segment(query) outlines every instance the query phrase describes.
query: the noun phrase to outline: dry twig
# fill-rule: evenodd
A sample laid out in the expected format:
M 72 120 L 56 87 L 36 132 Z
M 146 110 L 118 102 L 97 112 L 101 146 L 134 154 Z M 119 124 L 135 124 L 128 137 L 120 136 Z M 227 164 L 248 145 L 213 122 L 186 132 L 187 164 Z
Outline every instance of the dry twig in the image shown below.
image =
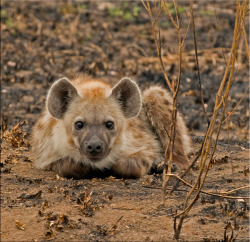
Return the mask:
M 242 24 L 246 16 L 247 10 L 247 1 L 243 2 L 242 6 L 238 0 L 237 5 L 234 33 L 233 40 L 230 57 L 228 61 L 226 70 L 219 89 L 216 96 L 216 100 L 213 114 L 211 120 L 204 142 L 204 146 L 202 150 L 201 157 L 200 167 L 198 176 L 195 183 L 190 191 L 187 195 L 184 204 L 184 210 L 180 213 L 176 215 L 176 218 L 179 217 L 179 222 L 177 227 L 177 222 L 175 219 L 175 226 L 174 224 L 175 232 L 175 239 L 179 239 L 180 234 L 183 222 L 186 216 L 198 198 L 207 175 L 211 161 L 213 157 L 216 147 L 220 131 L 224 116 L 230 88 L 231 88 L 232 80 L 236 58 L 236 54 L 242 29 Z M 212 153 L 209 158 L 208 155 L 211 144 L 212 137 L 214 132 L 214 128 L 219 109 L 223 107 L 220 122 L 218 129 L 214 146 L 212 149 Z M 191 202 L 189 202 L 190 197 L 194 194 L 194 196 Z
M 201 101 L 204 114 L 207 120 L 207 124 L 209 128 L 210 121 L 206 111 L 204 102 L 203 93 L 201 82 L 200 72 L 198 56 L 197 48 L 196 35 L 195 30 L 195 26 L 193 10 L 193 2 L 191 2 L 190 5 L 190 10 L 192 22 L 193 36 L 194 40 L 195 54 L 196 63 L 198 79 L 199 86 L 200 96 Z
M 191 188 L 186 197 L 184 203 L 184 208 L 182 212 L 175 215 L 174 228 L 174 239 L 179 240 L 183 222 L 189 212 L 199 197 L 200 192 L 210 195 L 235 199 L 241 198 L 227 195 L 201 191 L 206 179 L 216 148 L 221 127 L 221 125 L 230 117 L 228 116 L 224 119 L 229 92 L 233 82 L 233 78 L 235 71 L 236 56 L 238 51 L 239 41 L 242 31 L 244 35 L 247 49 L 248 49 L 248 45 L 246 41 L 246 36 L 244 26 L 244 20 L 248 12 L 247 0 L 241 4 L 239 0 L 237 1 L 237 5 L 235 21 L 235 25 L 233 39 L 230 55 L 227 61 L 223 50 L 224 61 L 226 62 L 226 69 L 216 96 L 216 99 L 213 114 L 210 121 L 207 115 L 204 104 L 199 67 L 198 53 L 196 39 L 193 9 L 193 2 L 190 3 L 190 17 L 188 26 L 184 38 L 181 38 L 180 29 L 180 23 L 178 13 L 178 8 L 175 0 L 173 0 L 173 3 L 176 15 L 174 19 L 165 0 L 160 1 L 160 10 L 155 19 L 153 16 L 150 5 L 149 0 L 145 1 L 141 0 L 149 15 L 152 27 L 152 30 L 160 63 L 167 83 L 173 95 L 173 101 L 171 125 L 170 130 L 168 133 L 169 140 L 165 152 L 165 164 L 163 172 L 163 184 L 162 186 L 164 193 L 167 189 L 167 185 L 170 177 L 175 177 Z M 192 21 L 195 51 L 195 57 L 198 75 L 201 100 L 204 114 L 207 118 L 208 126 L 201 149 L 188 169 L 189 171 L 200 155 L 200 158 L 199 172 L 193 185 L 189 184 L 182 177 L 188 172 L 186 171 L 180 178 L 171 173 L 171 167 L 173 156 L 175 132 L 175 126 L 177 111 L 177 98 L 180 82 L 182 66 L 182 48 L 186 39 L 189 27 L 191 21 Z M 158 20 L 163 8 L 167 11 L 166 12 L 177 32 L 178 38 L 178 73 L 177 80 L 172 80 L 172 84 L 168 79 L 164 65 L 164 58 L 162 58 L 161 49 L 161 38 L 159 24 Z M 213 134 L 215 130 L 217 131 L 215 141 L 213 147 L 211 147 Z M 246 188 L 244 186 L 225 193 L 229 194 L 235 191 Z M 219 114 L 220 114 L 219 126 L 215 129 Z M 166 168 L 166 163 L 168 160 L 168 171 Z M 241 102 L 247 91 L 247 89 L 242 98 L 239 103 Z M 175 186 L 171 192 L 177 187 Z M 209 152 L 211 148 L 211 155 Z
M 208 195 L 220 197 L 232 199 L 250 199 L 250 197 L 232 196 L 228 196 L 224 194 L 230 194 L 236 191 L 237 191 L 250 188 L 250 186 L 242 186 L 244 187 L 237 188 L 230 191 L 226 192 L 215 193 L 206 191 L 200 190 L 200 193 L 206 194 Z M 193 186 L 189 183 L 180 177 L 174 174 L 167 174 L 167 176 L 169 176 L 173 177 L 177 179 L 186 185 L 192 188 Z
M 163 72 L 165 79 L 172 93 L 174 93 L 174 90 L 167 75 L 164 64 L 163 65 L 161 50 L 161 46 L 158 41 L 162 41 L 157 38 L 157 31 L 160 36 L 160 29 L 157 30 L 155 26 L 155 24 L 158 19 L 163 7 L 161 5 L 161 8 L 156 19 L 153 19 L 152 13 L 150 5 L 149 0 L 146 0 L 146 4 L 144 1 L 145 0 L 141 0 L 142 3 L 147 11 L 149 15 L 152 26 L 152 30 L 154 38 L 157 51 L 158 56 Z

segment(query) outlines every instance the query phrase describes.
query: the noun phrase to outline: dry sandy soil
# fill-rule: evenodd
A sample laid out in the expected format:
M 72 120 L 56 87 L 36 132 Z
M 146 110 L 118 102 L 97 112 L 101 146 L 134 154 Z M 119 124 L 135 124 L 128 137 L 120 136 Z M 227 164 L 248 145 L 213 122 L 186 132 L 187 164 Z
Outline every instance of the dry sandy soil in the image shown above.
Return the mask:
M 42 241 L 46 240 L 65 241 L 172 241 L 174 232 L 174 215 L 182 211 L 185 197 L 190 188 L 182 184 L 170 195 L 165 197 L 164 202 L 161 189 L 162 175 L 153 173 L 137 180 L 108 177 L 99 177 L 77 180 L 62 178 L 52 172 L 36 170 L 33 166 L 33 156 L 30 149 L 29 139 L 32 127 L 42 111 L 47 90 L 53 81 L 62 76 L 72 77 L 75 73 L 86 72 L 114 83 L 125 75 L 132 77 L 143 88 L 155 83 L 166 84 L 158 61 L 148 15 L 140 2 L 98 2 L 94 1 L 74 3 L 60 1 L 56 2 L 1 1 L 1 71 L 2 87 L 1 91 L 2 115 L 1 158 L 1 241 Z M 225 196 L 215 195 L 249 185 L 249 95 L 241 103 L 227 125 L 223 126 L 217 150 L 203 190 L 214 194 L 201 193 L 199 198 L 184 222 L 180 241 L 249 241 L 249 194 L 248 188 L 243 188 Z M 200 68 L 206 108 L 210 117 L 212 113 L 216 94 L 225 69 L 222 46 L 227 59 L 232 40 L 235 14 L 235 4 L 230 1 L 224 1 L 213 4 L 209 2 L 194 4 L 197 40 L 199 52 Z M 193 141 L 193 150 L 189 157 L 191 161 L 200 149 L 206 125 L 199 96 L 192 31 L 190 29 L 184 47 L 183 66 L 179 98 L 179 110 L 183 113 Z M 178 68 L 176 32 L 166 15 L 161 15 L 160 20 L 164 45 L 163 52 L 165 64 L 170 80 L 176 77 Z M 237 69 L 227 108 L 227 115 L 231 112 L 241 98 L 249 83 L 249 75 L 244 40 L 242 39 L 239 46 Z M 188 2 L 181 2 L 178 9 L 182 17 L 183 35 L 188 24 L 185 9 L 188 13 Z M 190 183 L 194 181 L 198 173 L 198 164 L 184 179 Z M 171 179 L 169 190 L 176 181 Z M 247 21 L 246 30 L 250 29 Z M 23 125 L 15 126 L 21 121 Z

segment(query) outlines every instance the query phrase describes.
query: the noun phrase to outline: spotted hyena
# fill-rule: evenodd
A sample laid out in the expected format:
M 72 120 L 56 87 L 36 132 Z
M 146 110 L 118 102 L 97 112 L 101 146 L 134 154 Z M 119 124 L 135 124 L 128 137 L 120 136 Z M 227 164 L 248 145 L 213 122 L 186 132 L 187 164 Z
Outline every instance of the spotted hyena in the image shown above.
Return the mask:
M 149 173 L 152 167 L 161 163 L 164 159 L 164 151 L 166 147 L 171 123 L 172 107 L 172 99 L 170 95 L 163 87 L 153 86 L 142 92 L 134 81 L 126 77 L 120 80 L 114 87 L 102 81 L 84 76 L 80 76 L 72 80 L 65 78 L 56 81 L 51 87 L 48 93 L 44 112 L 33 128 L 32 141 L 33 150 L 35 155 L 35 167 L 43 169 L 52 170 L 62 176 L 80 178 L 88 177 L 92 173 L 108 170 L 117 176 L 129 178 L 137 178 Z M 182 116 L 178 111 L 177 117 L 175 143 L 173 155 L 173 161 L 180 169 L 187 169 L 189 162 L 186 155 L 189 150 L 190 142 Z

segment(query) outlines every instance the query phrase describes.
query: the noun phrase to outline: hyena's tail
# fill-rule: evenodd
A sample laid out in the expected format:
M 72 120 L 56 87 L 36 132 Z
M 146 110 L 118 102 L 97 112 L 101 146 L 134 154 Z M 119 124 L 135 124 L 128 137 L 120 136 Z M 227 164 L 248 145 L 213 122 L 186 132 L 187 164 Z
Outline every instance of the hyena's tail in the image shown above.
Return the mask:
M 143 92 L 143 102 L 144 108 L 153 128 L 158 136 L 161 142 L 165 151 L 168 143 L 171 125 L 172 115 L 172 98 L 170 94 L 164 89 L 158 86 L 153 86 Z M 186 154 L 190 151 L 190 144 L 191 144 L 189 136 L 187 134 L 187 129 L 181 115 L 178 111 L 177 114 L 175 136 L 174 144 L 173 161 L 180 169 L 187 169 L 189 165 L 189 161 Z

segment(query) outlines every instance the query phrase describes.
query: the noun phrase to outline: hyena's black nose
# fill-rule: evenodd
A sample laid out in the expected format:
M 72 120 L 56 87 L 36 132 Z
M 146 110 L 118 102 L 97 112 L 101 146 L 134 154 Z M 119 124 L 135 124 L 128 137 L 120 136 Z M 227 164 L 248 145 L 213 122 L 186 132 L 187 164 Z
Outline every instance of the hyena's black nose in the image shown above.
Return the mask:
M 93 140 L 85 143 L 87 151 L 88 152 L 92 155 L 99 154 L 103 149 L 103 142 L 97 140 Z

